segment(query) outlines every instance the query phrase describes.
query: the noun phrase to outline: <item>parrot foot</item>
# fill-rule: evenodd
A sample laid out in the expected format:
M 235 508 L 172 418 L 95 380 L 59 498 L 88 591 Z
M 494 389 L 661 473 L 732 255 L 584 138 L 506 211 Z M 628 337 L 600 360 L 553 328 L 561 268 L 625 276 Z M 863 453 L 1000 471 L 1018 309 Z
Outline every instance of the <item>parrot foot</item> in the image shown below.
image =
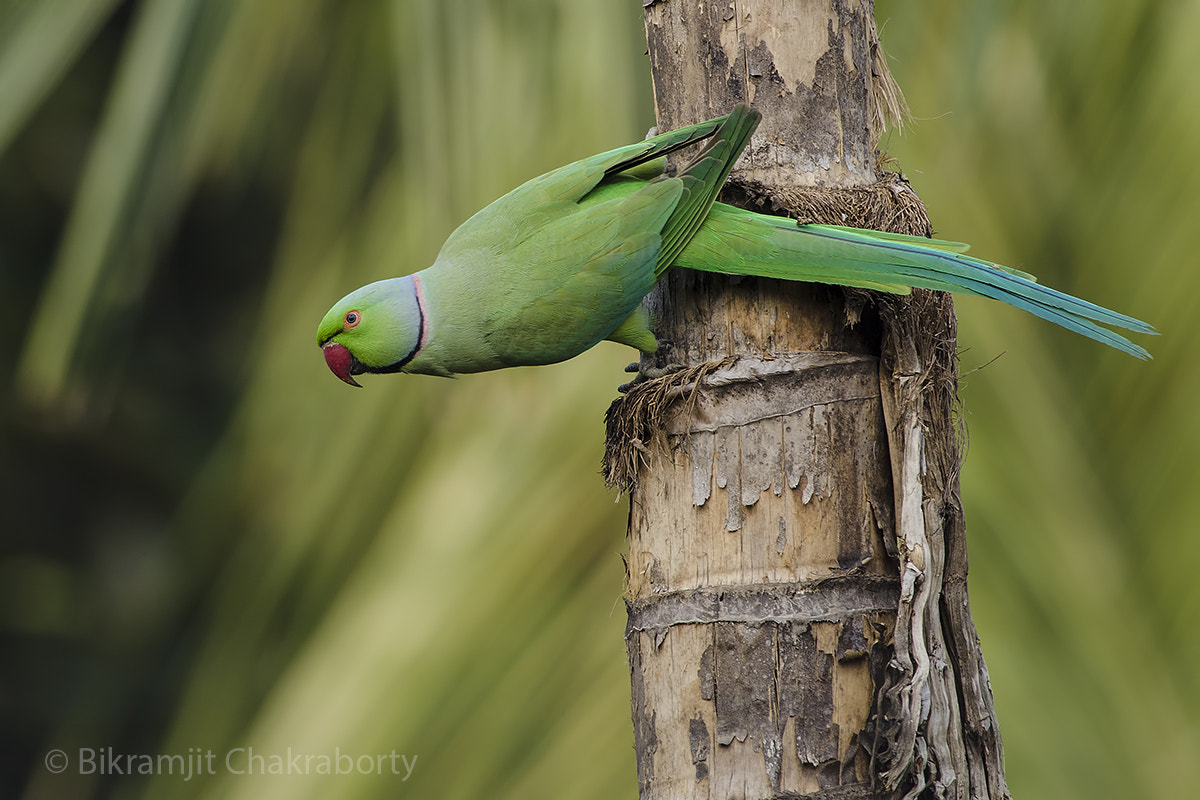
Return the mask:
M 662 367 L 655 367 L 636 362 L 627 365 L 623 370 L 628 373 L 637 373 L 630 382 L 618 386 L 618 392 L 627 393 L 636 386 L 647 381 L 666 376 L 682 370 L 685 366 L 681 364 L 669 364 Z

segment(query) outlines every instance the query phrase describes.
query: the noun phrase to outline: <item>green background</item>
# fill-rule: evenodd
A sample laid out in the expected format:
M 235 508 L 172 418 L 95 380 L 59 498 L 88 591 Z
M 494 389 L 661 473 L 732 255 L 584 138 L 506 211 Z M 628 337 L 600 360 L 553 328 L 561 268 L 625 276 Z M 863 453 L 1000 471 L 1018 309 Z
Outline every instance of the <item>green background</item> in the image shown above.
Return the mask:
M 602 416 L 631 354 L 609 344 L 563 365 L 462 378 L 380 377 L 354 392 L 330 377 L 314 344 L 315 325 L 333 300 L 364 282 L 425 267 L 456 223 L 519 182 L 563 162 L 642 137 L 653 120 L 640 4 L 541 0 L 419 2 L 7 0 L 0 7 L 0 367 L 6 387 L 0 409 L 0 737 L 0 797 L 72 797 L 632 797 L 636 794 L 622 611 L 625 504 L 601 482 Z M 1166 335 L 1146 342 L 1156 360 L 1143 364 L 1006 307 L 970 299 L 959 302 L 965 412 L 972 437 L 962 483 L 968 513 L 973 607 L 991 672 L 1013 791 L 1020 798 L 1178 798 L 1200 785 L 1200 527 L 1196 228 L 1200 94 L 1193 53 L 1200 3 L 1123 0 L 1065 3 L 890 0 L 877 8 L 884 46 L 916 121 L 883 143 L 926 202 L 940 236 L 973 242 L 977 254 L 1037 273 L 1044 282 L 1152 322 Z M 222 759 L 239 746 L 264 754 L 417 754 L 411 776 L 230 775 Z M 215 777 L 80 775 L 80 747 L 124 753 L 215 753 Z M 50 773 L 42 760 L 55 747 L 72 758 L 64 774 Z

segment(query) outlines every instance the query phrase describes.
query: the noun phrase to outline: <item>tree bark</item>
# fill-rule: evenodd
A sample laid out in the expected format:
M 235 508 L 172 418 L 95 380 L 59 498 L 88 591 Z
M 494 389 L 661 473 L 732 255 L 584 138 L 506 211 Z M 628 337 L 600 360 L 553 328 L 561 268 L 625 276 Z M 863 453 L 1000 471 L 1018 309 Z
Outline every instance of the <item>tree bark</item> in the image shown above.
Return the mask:
M 1008 797 L 990 689 L 966 599 L 965 527 L 958 498 L 953 307 L 945 295 L 921 292 L 904 301 L 833 287 L 682 272 L 670 272 L 647 300 L 663 345 L 658 360 L 688 366 L 671 377 L 641 385 L 610 408 L 606 475 L 630 490 L 628 633 L 640 797 L 652 798 Z M 652 0 L 644 3 L 659 129 L 668 130 L 725 113 L 737 102 L 750 102 L 764 118 L 722 199 L 798 219 L 929 234 L 923 207 L 902 179 L 876 175 L 876 147 L 885 110 L 903 102 L 880 60 L 871 4 L 847 0 L 822 2 Z

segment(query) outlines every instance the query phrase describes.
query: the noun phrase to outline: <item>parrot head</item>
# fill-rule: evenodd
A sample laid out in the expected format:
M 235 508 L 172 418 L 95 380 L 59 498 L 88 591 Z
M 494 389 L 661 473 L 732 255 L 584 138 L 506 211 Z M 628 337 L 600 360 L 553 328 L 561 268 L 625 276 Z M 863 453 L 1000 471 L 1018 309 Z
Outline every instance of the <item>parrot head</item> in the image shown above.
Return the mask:
M 369 284 L 345 296 L 332 307 L 320 323 L 317 339 L 330 369 L 339 379 L 353 386 L 361 386 L 352 376 L 364 373 L 387 373 L 400 371 L 420 352 L 427 339 L 427 327 L 420 282 L 415 274 Z

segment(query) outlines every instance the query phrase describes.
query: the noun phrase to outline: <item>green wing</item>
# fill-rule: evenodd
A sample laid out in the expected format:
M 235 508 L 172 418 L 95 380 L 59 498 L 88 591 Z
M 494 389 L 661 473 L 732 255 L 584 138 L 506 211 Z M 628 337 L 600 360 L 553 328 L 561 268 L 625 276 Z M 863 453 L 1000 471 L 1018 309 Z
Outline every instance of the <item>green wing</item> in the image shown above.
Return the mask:
M 529 181 L 477 213 L 450 236 L 433 266 L 421 274 L 434 296 L 450 297 L 459 308 L 444 310 L 465 321 L 435 327 L 447 353 L 463 353 L 472 368 L 556 362 L 584 351 L 619 329 L 622 342 L 631 337 L 652 348 L 653 337 L 634 326 L 622 326 L 703 219 L 729 169 L 716 165 L 712 144 L 678 178 L 662 176 L 649 180 L 626 172 L 728 128 L 729 119 L 757 114 L 747 109 L 575 162 Z M 717 152 L 738 153 L 727 145 L 718 145 Z
M 721 117 L 627 145 L 571 163 L 528 181 L 490 204 L 465 222 L 447 239 L 438 258 L 452 258 L 471 249 L 508 246 L 533 234 L 562 213 L 562 203 L 580 203 L 607 178 L 663 157 L 714 134 L 728 117 Z
M 526 238 L 506 253 L 504 271 L 513 268 L 523 271 L 519 280 L 511 280 L 504 301 L 494 305 L 485 323 L 489 331 L 504 332 L 491 335 L 491 343 L 498 355 L 510 364 L 554 363 L 582 352 L 608 337 L 633 313 L 656 280 L 654 268 L 661 250 L 661 229 L 678 201 L 681 186 L 677 180 L 648 182 L 618 181 L 590 194 L 582 202 L 559 204 L 560 216 L 548 211 L 549 220 L 539 228 L 537 235 Z
M 657 275 L 669 268 L 703 224 L 730 172 L 761 119 L 761 114 L 747 106 L 739 105 L 723 120 L 720 128 L 700 153 L 680 172 L 679 179 L 683 185 L 682 197 L 663 229 L 663 245 L 656 268 Z

